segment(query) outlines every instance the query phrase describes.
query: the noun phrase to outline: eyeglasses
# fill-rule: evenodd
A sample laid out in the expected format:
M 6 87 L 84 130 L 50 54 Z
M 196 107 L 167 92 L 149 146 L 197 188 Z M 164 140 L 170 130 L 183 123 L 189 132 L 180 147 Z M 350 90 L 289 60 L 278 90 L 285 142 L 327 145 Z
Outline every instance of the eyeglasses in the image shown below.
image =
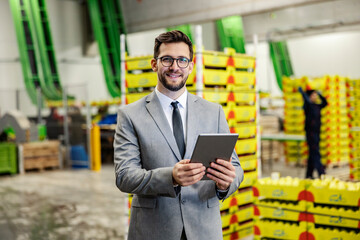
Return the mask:
M 176 60 L 178 68 L 186 68 L 189 64 L 190 60 L 188 58 L 184 57 L 177 58 L 173 58 L 169 56 L 162 56 L 164 57 L 157 58 L 155 59 L 160 59 L 161 62 L 164 67 L 171 67 L 173 65 L 174 61 L 175 60 Z

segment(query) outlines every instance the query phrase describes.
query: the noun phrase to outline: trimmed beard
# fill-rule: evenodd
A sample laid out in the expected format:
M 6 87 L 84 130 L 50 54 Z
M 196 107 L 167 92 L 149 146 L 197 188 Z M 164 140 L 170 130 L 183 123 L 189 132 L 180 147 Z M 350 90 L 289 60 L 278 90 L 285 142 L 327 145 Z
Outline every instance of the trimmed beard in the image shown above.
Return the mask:
M 176 85 L 172 85 L 167 82 L 165 75 L 167 73 L 161 74 L 158 73 L 158 76 L 159 80 L 165 88 L 171 91 L 175 92 L 179 90 L 185 86 L 188 76 L 184 77 L 182 81 Z

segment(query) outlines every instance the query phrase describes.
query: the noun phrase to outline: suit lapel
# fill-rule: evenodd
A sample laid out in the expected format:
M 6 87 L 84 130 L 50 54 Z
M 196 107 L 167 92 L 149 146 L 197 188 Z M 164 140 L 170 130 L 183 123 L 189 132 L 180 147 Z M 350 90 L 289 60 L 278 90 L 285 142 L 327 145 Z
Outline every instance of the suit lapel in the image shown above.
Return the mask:
M 155 93 L 156 92 L 151 92 L 153 93 L 149 94 L 146 100 L 147 103 L 145 107 L 146 107 L 149 113 L 155 122 L 164 137 L 175 155 L 180 160 L 182 159 L 179 150 L 172 132 L 161 106 L 160 102 Z
M 199 127 L 199 122 L 200 120 L 197 113 L 201 112 L 201 110 L 197 103 L 197 98 L 192 94 L 188 93 L 187 115 L 187 136 L 186 151 L 185 156 L 186 158 L 190 158 L 197 139 Z

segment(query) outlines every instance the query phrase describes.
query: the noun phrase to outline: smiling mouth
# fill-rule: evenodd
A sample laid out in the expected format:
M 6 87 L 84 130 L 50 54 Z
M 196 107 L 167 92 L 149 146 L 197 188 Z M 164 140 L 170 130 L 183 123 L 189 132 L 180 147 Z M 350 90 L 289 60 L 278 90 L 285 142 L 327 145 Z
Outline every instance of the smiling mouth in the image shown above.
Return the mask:
M 181 77 L 181 74 L 179 74 L 167 73 L 166 75 L 171 78 L 177 78 Z

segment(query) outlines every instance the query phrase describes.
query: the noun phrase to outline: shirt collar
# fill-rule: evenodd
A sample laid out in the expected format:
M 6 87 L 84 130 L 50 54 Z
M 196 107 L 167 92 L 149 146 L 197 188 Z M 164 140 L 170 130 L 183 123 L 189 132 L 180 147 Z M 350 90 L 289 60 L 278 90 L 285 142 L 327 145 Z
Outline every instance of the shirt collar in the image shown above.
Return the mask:
M 186 89 L 185 90 L 183 94 L 176 99 L 174 100 L 165 95 L 159 91 L 157 90 L 159 89 L 155 88 L 155 92 L 157 96 L 158 97 L 161 104 L 164 109 L 168 108 L 171 104 L 175 100 L 179 102 L 179 106 L 185 109 L 186 107 L 187 99 L 187 95 L 188 93 Z

